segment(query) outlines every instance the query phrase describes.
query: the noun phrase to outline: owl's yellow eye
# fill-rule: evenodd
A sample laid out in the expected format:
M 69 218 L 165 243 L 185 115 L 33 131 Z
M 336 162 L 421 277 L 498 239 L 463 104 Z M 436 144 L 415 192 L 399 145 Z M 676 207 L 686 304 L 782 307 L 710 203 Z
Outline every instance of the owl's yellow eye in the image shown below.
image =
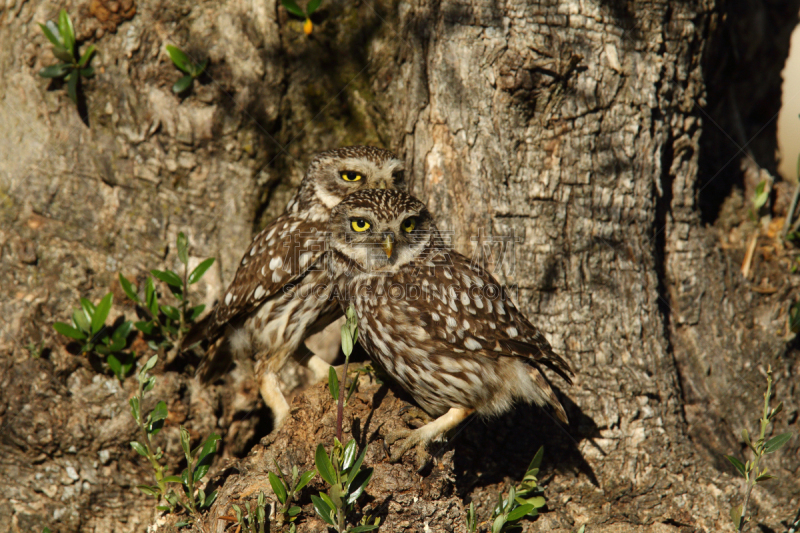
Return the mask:
M 347 182 L 354 182 L 362 180 L 362 175 L 355 171 L 343 171 L 339 173 L 343 180 Z
M 416 225 L 417 222 L 416 217 L 411 217 L 402 222 L 401 226 L 403 230 L 407 233 L 411 233 L 415 229 Z
M 370 223 L 363 219 L 351 219 L 351 225 L 352 229 L 357 232 L 363 232 L 367 231 L 370 227 Z

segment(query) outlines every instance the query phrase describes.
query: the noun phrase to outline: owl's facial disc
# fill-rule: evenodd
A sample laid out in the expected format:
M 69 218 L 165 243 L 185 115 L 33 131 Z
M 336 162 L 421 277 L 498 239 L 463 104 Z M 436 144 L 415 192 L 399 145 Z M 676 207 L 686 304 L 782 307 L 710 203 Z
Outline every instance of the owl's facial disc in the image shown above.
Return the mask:
M 383 218 L 372 209 L 355 208 L 335 214 L 336 220 L 332 226 L 332 238 L 333 246 L 353 261 L 362 272 L 370 273 L 391 272 L 416 258 L 428 242 L 430 237 L 430 218 L 426 211 L 422 212 L 416 210 L 405 212 L 394 218 Z
M 330 158 L 320 162 L 321 179 L 316 182 L 315 194 L 320 201 L 330 209 L 339 203 L 348 195 L 358 190 L 367 189 L 392 189 L 400 187 L 405 188 L 402 172 L 402 161 L 393 158 L 377 163 L 366 158 L 349 157 L 345 158 Z

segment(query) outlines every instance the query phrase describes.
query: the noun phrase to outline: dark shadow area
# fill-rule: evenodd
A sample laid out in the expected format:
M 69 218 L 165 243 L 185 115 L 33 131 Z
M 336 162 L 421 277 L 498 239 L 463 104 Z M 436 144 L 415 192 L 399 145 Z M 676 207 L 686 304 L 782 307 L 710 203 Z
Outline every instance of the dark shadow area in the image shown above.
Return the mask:
M 601 486 L 595 473 L 579 451 L 578 444 L 581 440 L 600 437 L 599 429 L 593 420 L 581 411 L 577 405 L 559 393 L 559 398 L 568 414 L 571 424 L 566 427 L 555 419 L 553 414 L 538 407 L 530 405 L 518 405 L 511 411 L 499 417 L 490 419 L 470 418 L 458 429 L 447 445 L 431 445 L 432 455 L 442 454 L 449 446 L 455 448 L 454 467 L 457 476 L 456 489 L 460 497 L 464 498 L 476 487 L 502 482 L 506 478 L 520 480 L 540 445 L 545 448 L 540 480 L 548 478 L 553 470 L 585 475 L 594 486 Z
M 702 119 L 703 130 L 700 142 L 701 149 L 698 174 L 699 200 L 703 221 L 709 224 L 716 222 L 723 203 L 735 188 L 748 191 L 739 162 L 749 153 L 758 165 L 777 177 L 777 115 L 781 105 L 781 73 L 788 53 L 791 34 L 797 24 L 800 1 L 792 0 L 781 2 L 755 2 L 744 0 L 721 1 L 716 25 L 712 25 L 702 62 L 707 91 L 706 102 L 695 102 L 695 114 Z

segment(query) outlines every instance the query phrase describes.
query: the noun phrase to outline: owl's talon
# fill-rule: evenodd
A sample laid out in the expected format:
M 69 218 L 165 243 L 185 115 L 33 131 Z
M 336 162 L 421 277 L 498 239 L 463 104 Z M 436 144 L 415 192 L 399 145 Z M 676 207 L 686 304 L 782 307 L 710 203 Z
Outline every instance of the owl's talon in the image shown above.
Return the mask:
M 427 442 L 422 434 L 417 430 L 410 430 L 404 429 L 389 433 L 384 439 L 384 443 L 390 445 L 398 441 L 402 441 L 395 452 L 390 456 L 389 461 L 392 464 L 400 462 L 405 454 L 412 448 L 416 447 L 417 463 L 418 468 L 422 468 L 429 459 L 430 455 L 426 449 Z

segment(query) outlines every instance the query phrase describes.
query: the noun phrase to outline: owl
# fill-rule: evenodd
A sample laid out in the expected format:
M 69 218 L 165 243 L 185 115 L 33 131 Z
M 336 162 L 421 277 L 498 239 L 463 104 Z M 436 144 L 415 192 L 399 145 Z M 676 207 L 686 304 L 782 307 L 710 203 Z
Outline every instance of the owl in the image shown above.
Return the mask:
M 404 439 L 390 460 L 398 461 L 409 448 L 418 446 L 418 457 L 424 456 L 426 443 L 457 425 L 472 413 L 485 416 L 507 412 L 515 401 L 532 402 L 540 406 L 550 405 L 559 419 L 567 421 L 566 413 L 540 370 L 544 366 L 553 370 L 571 384 L 572 372 L 568 363 L 554 352 L 542 333 L 516 308 L 505 289 L 484 269 L 471 263 L 468 258 L 444 246 L 429 212 L 421 201 L 399 190 L 363 190 L 352 194 L 332 210 L 326 244 L 326 266 L 335 295 L 344 309 L 352 303 L 358 316 L 359 341 L 371 357 L 412 396 L 425 411 L 438 418 L 414 431 L 404 430 L 387 436 L 388 443 Z
M 314 157 L 298 190 L 283 213 L 256 236 L 241 260 L 233 281 L 213 310 L 191 330 L 183 346 L 190 346 L 207 337 L 211 347 L 197 370 L 202 381 L 212 380 L 226 370 L 232 359 L 255 358 L 255 373 L 262 398 L 273 411 L 274 427 L 279 427 L 288 412 L 288 405 L 278 385 L 277 373 L 308 337 L 323 329 L 343 314 L 337 303 L 329 298 L 330 292 L 322 258 L 324 254 L 324 236 L 331 210 L 352 192 L 372 188 L 405 188 L 402 171 L 403 163 L 389 151 L 367 146 L 353 146 L 322 152 Z M 313 356 L 307 365 L 317 374 L 327 372 L 327 364 Z

